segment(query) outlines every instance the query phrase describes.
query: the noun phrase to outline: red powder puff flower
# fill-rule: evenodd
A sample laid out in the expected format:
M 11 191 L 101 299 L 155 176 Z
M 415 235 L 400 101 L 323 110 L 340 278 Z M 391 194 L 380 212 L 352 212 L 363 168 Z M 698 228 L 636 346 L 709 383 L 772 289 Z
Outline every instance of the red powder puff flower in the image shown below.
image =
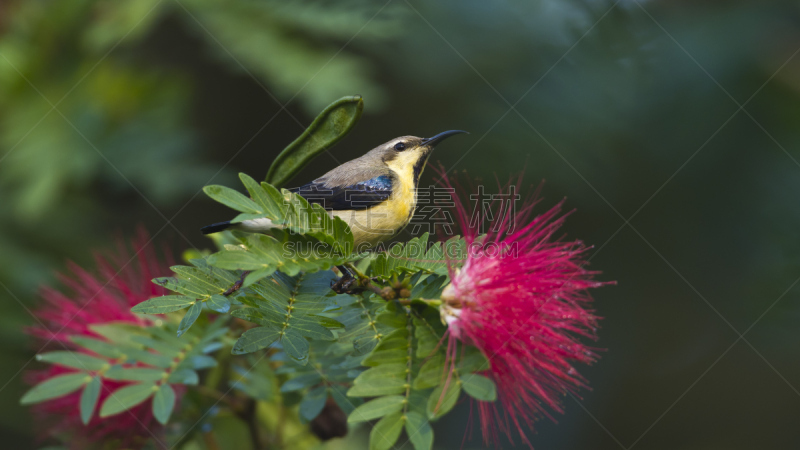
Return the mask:
M 66 288 L 67 294 L 46 286 L 41 293 L 45 303 L 33 312 L 38 320 L 36 325 L 26 331 L 36 338 L 41 350 L 78 350 L 69 340 L 72 335 L 103 338 L 91 330 L 92 325 L 111 323 L 126 323 L 147 326 L 146 320 L 130 311 L 133 306 L 152 297 L 166 294 L 165 290 L 151 282 L 152 278 L 168 272 L 169 265 L 159 260 L 146 232 L 140 230 L 133 242 L 133 254 L 122 244 L 116 254 L 108 257 L 96 256 L 97 269 L 95 275 L 75 264 L 70 264 L 70 273 L 58 276 Z M 82 424 L 79 409 L 81 390 L 71 394 L 34 405 L 32 409 L 42 429 L 42 438 L 55 437 L 69 443 L 71 448 L 79 449 L 107 446 L 122 448 L 139 448 L 161 432 L 164 427 L 153 418 L 151 402 L 147 401 L 123 413 L 101 419 L 95 414 L 87 425 Z M 28 380 L 34 384 L 75 370 L 54 365 L 44 369 L 28 373 Z M 103 379 L 98 405 L 113 391 L 129 383 Z
M 531 219 L 533 206 L 537 203 L 538 190 L 521 209 L 515 213 L 507 199 L 493 202 L 495 216 L 485 236 L 479 237 L 475 215 L 469 216 L 463 203 L 454 195 L 455 212 L 469 247 L 460 269 L 450 268 L 451 281 L 442 294 L 441 314 L 449 329 L 449 355 L 455 355 L 457 341 L 477 347 L 491 363 L 486 373 L 497 385 L 500 409 L 492 403 L 478 402 L 484 440 L 497 440 L 499 430 L 510 437 L 512 427 L 518 431 L 523 442 L 531 446 L 523 431 L 531 427 L 537 416 L 543 415 L 552 418 L 547 407 L 562 414 L 561 397 L 586 386 L 586 382 L 573 367 L 574 363 L 593 363 L 597 358 L 596 352 L 579 341 L 582 337 L 594 339 L 598 318 L 589 307 L 591 299 L 586 290 L 606 284 L 592 279 L 598 273 L 586 270 L 585 247 L 580 241 L 564 241 L 554 236 L 567 216 L 561 214 L 562 202 L 543 214 Z M 447 177 L 442 173 L 443 185 L 453 189 Z M 514 185 L 508 184 L 503 192 Z

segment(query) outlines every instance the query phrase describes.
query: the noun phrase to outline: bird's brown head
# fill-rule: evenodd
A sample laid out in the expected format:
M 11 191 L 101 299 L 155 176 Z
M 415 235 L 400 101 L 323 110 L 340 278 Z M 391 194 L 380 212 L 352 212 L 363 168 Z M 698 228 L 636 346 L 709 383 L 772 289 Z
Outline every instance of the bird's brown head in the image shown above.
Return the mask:
M 450 130 L 438 134 L 429 138 L 424 138 L 412 136 L 404 136 L 396 138 L 380 146 L 372 151 L 379 154 L 383 162 L 394 172 L 400 176 L 408 176 L 412 177 L 415 187 L 418 184 L 419 178 L 430 155 L 433 149 L 445 139 L 451 136 L 467 132 L 459 130 Z

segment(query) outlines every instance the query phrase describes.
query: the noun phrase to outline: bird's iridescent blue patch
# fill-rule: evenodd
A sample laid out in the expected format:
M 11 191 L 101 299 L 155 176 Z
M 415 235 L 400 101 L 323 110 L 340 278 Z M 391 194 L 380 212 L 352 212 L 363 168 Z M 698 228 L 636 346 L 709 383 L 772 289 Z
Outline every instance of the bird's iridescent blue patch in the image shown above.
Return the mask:
M 363 182 L 358 184 L 372 190 L 391 190 L 392 186 L 392 181 L 390 177 L 386 175 L 382 175 Z

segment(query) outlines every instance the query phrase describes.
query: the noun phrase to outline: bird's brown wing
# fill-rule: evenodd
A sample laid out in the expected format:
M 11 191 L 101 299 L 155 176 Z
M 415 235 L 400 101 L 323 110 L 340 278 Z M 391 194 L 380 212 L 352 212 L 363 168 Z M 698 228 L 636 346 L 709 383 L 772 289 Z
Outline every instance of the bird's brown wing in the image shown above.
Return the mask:
M 303 197 L 310 203 L 318 204 L 329 210 L 361 210 L 370 208 L 384 202 L 392 195 L 392 178 L 386 174 L 360 182 L 348 185 L 331 187 L 318 180 L 297 188 L 289 189 Z

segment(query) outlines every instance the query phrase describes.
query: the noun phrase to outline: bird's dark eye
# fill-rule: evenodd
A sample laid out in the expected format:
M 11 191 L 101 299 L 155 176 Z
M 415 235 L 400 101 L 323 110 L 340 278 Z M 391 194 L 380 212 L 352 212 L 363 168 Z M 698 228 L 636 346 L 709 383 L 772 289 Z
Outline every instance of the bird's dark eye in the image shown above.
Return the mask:
M 405 143 L 401 142 L 400 142 L 396 144 L 395 143 L 394 149 L 397 151 L 402 151 L 406 149 L 406 147 Z

